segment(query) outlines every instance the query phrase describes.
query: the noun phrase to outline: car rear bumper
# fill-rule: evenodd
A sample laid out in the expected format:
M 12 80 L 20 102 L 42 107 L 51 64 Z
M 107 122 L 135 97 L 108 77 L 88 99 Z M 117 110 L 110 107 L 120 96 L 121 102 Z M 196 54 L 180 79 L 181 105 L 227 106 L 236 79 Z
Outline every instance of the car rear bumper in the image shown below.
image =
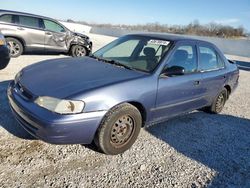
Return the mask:
M 8 64 L 10 60 L 9 51 L 7 47 L 5 46 L 0 46 L 0 70 L 5 68 Z
M 102 111 L 86 113 L 79 114 L 73 115 L 62 115 L 54 113 L 40 107 L 33 102 L 26 100 L 22 97 L 14 86 L 14 82 L 11 82 L 8 88 L 8 97 L 10 106 L 13 113 L 16 119 L 25 130 L 35 137 L 49 143 L 56 144 L 88 144 L 92 142 L 97 129 L 102 119 L 106 113 L 106 111 Z

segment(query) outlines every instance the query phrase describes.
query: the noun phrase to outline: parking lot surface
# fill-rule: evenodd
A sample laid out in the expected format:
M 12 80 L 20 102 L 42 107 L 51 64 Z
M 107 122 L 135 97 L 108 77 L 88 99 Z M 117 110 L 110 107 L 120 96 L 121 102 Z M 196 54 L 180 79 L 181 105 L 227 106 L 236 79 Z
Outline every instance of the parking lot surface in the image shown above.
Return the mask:
M 0 187 L 124 187 L 203 187 L 207 186 L 230 187 L 250 187 L 250 95 L 250 71 L 240 70 L 240 83 L 238 89 L 232 94 L 221 115 L 212 115 L 197 111 L 142 130 L 138 139 L 131 149 L 120 155 L 114 156 L 108 156 L 98 152 L 93 146 L 73 145 L 51 145 L 35 139 L 29 135 L 20 127 L 11 114 L 6 95 L 6 88 L 17 72 L 26 66 L 46 59 L 66 57 L 63 55 L 24 55 L 16 59 L 12 59 L 8 67 L 0 73 L 0 171 Z M 91 35 L 94 45 L 94 51 L 115 38 L 98 35 Z

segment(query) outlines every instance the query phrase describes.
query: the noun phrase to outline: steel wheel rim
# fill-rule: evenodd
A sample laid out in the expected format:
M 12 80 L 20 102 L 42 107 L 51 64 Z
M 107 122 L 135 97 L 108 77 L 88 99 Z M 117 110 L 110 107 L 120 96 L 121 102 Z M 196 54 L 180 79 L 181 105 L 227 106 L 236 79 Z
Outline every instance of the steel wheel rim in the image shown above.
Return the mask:
M 221 93 L 218 97 L 216 103 L 216 111 L 221 111 L 223 107 L 225 102 L 225 98 L 223 93 Z
M 14 56 L 20 53 L 20 48 L 19 44 L 13 41 L 9 41 L 8 40 L 7 45 L 9 49 L 11 57 L 12 56 Z
M 131 138 L 133 134 L 135 126 L 135 122 L 133 118 L 132 117 L 128 115 L 124 115 L 117 119 L 115 123 L 113 125 L 111 131 L 110 140 L 111 144 L 115 147 L 121 147 L 125 145 Z
M 80 46 L 76 48 L 76 56 L 81 57 L 81 56 L 85 56 L 86 52 L 85 48 L 81 46 Z

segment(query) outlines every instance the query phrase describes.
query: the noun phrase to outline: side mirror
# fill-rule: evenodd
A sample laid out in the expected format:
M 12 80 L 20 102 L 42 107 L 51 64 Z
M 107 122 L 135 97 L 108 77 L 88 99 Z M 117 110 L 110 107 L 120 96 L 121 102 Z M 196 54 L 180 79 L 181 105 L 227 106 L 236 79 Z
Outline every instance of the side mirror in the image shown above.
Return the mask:
M 172 76 L 183 75 L 185 71 L 185 69 L 183 67 L 179 66 L 173 66 L 171 67 L 165 68 L 162 73 L 162 75 L 168 76 Z

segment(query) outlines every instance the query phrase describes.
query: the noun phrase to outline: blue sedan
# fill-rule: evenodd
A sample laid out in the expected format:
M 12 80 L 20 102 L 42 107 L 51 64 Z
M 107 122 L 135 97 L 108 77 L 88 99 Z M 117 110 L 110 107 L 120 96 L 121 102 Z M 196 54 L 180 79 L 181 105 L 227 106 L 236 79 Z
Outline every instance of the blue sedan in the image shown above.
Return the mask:
M 164 121 L 172 117 L 198 109 L 213 113 L 220 113 L 225 103 L 238 84 L 239 70 L 235 64 L 228 61 L 217 47 L 210 43 L 193 39 L 161 34 L 134 34 L 121 37 L 102 48 L 89 57 L 77 58 L 70 58 L 49 60 L 32 65 L 25 68 L 17 74 L 14 81 L 10 83 L 8 90 L 8 97 L 11 108 L 16 119 L 30 134 L 48 143 L 61 144 L 88 144 L 94 142 L 105 154 L 119 154 L 130 148 L 135 141 L 141 128 L 147 126 Z
M 6 68 L 9 63 L 10 59 L 9 52 L 9 50 L 6 43 L 4 36 L 0 34 L 0 70 L 4 69 L 5 68 Z

